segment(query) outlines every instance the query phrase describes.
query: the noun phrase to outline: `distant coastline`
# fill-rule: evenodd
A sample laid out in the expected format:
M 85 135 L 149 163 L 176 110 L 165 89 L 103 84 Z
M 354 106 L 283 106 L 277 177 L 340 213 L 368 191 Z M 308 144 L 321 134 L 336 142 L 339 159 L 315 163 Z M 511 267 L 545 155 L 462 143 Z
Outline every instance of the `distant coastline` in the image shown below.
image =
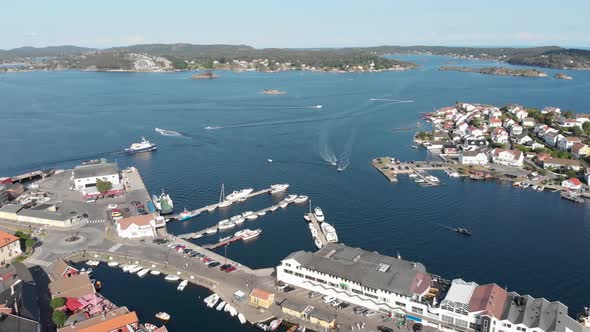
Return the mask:
M 444 71 L 450 71 L 467 72 L 483 74 L 488 75 L 509 76 L 528 77 L 547 77 L 548 75 L 544 72 L 534 69 L 520 69 L 501 67 L 487 67 L 481 68 L 467 67 L 443 66 L 438 69 Z

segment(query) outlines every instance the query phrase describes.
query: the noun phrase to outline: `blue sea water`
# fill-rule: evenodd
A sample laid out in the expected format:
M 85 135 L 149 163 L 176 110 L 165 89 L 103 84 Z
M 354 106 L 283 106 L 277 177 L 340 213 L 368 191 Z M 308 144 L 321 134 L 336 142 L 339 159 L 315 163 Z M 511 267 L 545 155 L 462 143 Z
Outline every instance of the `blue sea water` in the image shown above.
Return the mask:
M 164 189 L 171 194 L 177 211 L 200 207 L 217 201 L 222 182 L 227 192 L 248 187 L 263 189 L 274 183 L 290 183 L 289 192 L 310 195 L 313 205 L 320 205 L 344 244 L 423 262 L 431 273 L 483 283 L 494 282 L 523 294 L 563 301 L 573 314 L 589 303 L 590 286 L 584 282 L 590 271 L 584 255 L 590 250 L 590 205 L 581 206 L 560 200 L 556 193 L 524 191 L 500 183 L 463 181 L 438 174 L 444 185 L 433 188 L 421 188 L 404 177 L 393 185 L 369 165 L 373 157 L 390 155 L 403 160 L 434 159 L 425 151 L 410 148 L 413 131 L 396 131 L 392 129 L 414 126 L 420 114 L 459 101 L 498 104 L 518 103 L 534 107 L 554 106 L 585 113 L 590 106 L 590 72 L 568 71 L 574 81 L 557 80 L 551 76 L 558 70 L 544 69 L 550 76 L 546 78 L 509 77 L 438 71 L 441 64 L 488 66 L 496 63 L 431 56 L 396 56 L 420 64 L 419 69 L 403 72 L 359 73 L 344 74 L 297 72 L 271 73 L 243 73 L 221 72 L 217 80 L 190 80 L 190 73 L 128 73 L 40 72 L 0 74 L 0 177 L 47 167 L 71 167 L 83 160 L 104 157 L 139 169 L 150 192 L 157 193 Z M 316 249 L 302 217 L 308 206 L 290 206 L 243 225 L 264 230 L 260 238 L 249 243 L 236 243 L 228 246 L 228 256 L 254 268 L 273 266 L 292 251 Z M 268 207 L 276 200 L 266 194 L 225 210 L 199 216 L 188 222 L 169 223 L 169 231 L 178 234 L 201 229 L 240 212 Z M 104 289 L 105 295 L 140 312 L 154 312 L 154 304 L 136 299 L 147 288 L 141 283 L 117 279 L 129 291 L 125 293 Z M 128 156 L 119 152 L 142 135 L 158 144 L 158 152 Z M 347 159 L 351 165 L 340 174 L 321 157 Z M 193 296 L 176 296 L 175 290 L 160 290 L 189 308 L 195 304 Z M 473 237 L 463 237 L 445 228 L 461 225 L 472 229 Z M 178 132 L 182 136 L 163 136 L 153 131 L 157 127 Z M 284 89 L 288 94 L 271 96 L 260 93 L 264 89 Z M 199 239 L 197 243 L 215 242 L 218 236 Z M 175 331 L 187 330 L 190 325 L 178 322 Z

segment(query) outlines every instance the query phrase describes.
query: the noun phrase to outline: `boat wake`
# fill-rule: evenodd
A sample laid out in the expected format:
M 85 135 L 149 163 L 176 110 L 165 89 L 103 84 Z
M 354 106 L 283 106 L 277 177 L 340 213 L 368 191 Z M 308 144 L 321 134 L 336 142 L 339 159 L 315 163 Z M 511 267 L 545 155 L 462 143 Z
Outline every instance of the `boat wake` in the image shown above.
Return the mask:
M 330 147 L 327 133 L 326 129 L 320 133 L 318 146 L 319 150 L 319 154 L 322 159 L 329 164 L 334 166 L 337 164 L 338 160 L 335 154 Z
M 154 130 L 163 136 L 181 137 L 184 136 L 182 133 L 174 131 L 162 129 L 160 128 L 155 128 Z
M 352 148 L 356 135 L 356 130 L 353 129 L 348 137 L 348 138 L 344 147 L 344 150 L 338 159 L 337 164 L 337 169 L 340 173 L 341 172 L 347 169 L 350 165 L 350 157 L 352 152 Z
M 376 101 L 390 103 L 395 104 L 408 103 L 412 103 L 415 101 L 413 100 L 405 100 L 395 99 L 377 98 L 371 98 L 368 100 L 372 101 Z
M 220 126 L 207 126 L 203 129 L 208 130 L 216 130 L 221 129 L 226 127 Z

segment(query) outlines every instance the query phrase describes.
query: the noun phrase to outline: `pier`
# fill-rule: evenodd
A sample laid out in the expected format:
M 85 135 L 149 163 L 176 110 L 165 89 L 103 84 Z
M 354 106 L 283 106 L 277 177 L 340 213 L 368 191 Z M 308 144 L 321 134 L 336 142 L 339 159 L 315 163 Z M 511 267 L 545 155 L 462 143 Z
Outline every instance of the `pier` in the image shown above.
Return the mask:
M 427 178 L 423 171 L 432 170 L 445 170 L 449 169 L 448 165 L 443 162 L 430 162 L 426 161 L 408 162 L 404 162 L 394 161 L 394 159 L 390 157 L 382 157 L 373 159 L 372 166 L 382 173 L 391 182 L 396 182 L 398 174 L 414 174 L 423 180 L 426 185 L 435 186 L 441 184 Z
M 244 237 L 242 236 L 234 236 L 230 238 L 222 241 L 220 241 L 220 242 L 202 246 L 205 249 L 211 250 L 214 249 L 227 245 L 242 239 Z
M 308 213 L 307 216 L 308 216 L 310 220 L 309 221 L 317 231 L 318 237 L 321 242 L 322 246 L 326 245 L 328 242 L 322 230 L 321 229 L 319 222 L 313 213 Z

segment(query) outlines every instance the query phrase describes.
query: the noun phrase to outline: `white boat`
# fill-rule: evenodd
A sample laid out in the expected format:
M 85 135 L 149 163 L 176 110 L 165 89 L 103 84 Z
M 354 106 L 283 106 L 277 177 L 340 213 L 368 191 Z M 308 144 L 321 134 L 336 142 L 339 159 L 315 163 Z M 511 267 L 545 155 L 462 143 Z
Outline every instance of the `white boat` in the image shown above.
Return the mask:
M 125 148 L 125 150 L 124 151 L 131 154 L 134 153 L 146 152 L 156 150 L 157 148 L 156 144 L 154 144 L 142 137 L 142 141 L 138 143 L 133 143 L 129 148 Z
M 538 188 L 538 186 L 537 185 L 533 185 L 531 188 L 531 189 L 536 191 Z
M 278 205 L 274 205 L 272 206 L 271 206 L 269 210 L 273 212 L 277 210 L 279 207 Z
M 212 228 L 208 229 L 204 232 L 207 234 L 213 234 L 217 233 L 218 229 L 216 228 Z
M 416 183 L 423 183 L 426 181 L 420 178 L 415 178 L 414 181 Z
M 80 271 L 80 273 L 83 273 L 88 275 L 92 274 L 93 271 L 92 268 L 84 269 L 83 267 Z
M 245 220 L 245 218 L 240 216 L 240 217 L 235 220 L 234 223 L 237 225 L 242 224 Z
M 161 320 L 168 321 L 170 319 L 170 315 L 168 313 L 164 312 L 159 312 L 155 315 L 156 317 L 157 318 Z
M 312 219 L 308 216 L 310 215 L 305 214 L 304 217 L 304 218 L 306 221 L 310 221 Z
M 177 275 L 167 275 L 165 278 L 166 281 L 177 281 L 181 278 Z
M 151 269 L 146 268 L 141 270 L 136 274 L 140 277 L 142 277 L 147 274 L 150 270 Z
M 208 302 L 207 306 L 210 308 L 214 307 L 217 303 L 220 298 L 217 294 L 213 294 Z
M 246 217 L 247 220 L 254 220 L 258 218 L 258 214 L 254 213 Z
M 426 179 L 432 182 L 437 183 L 439 182 L 439 179 L 437 177 L 430 175 L 424 177 L 426 178 Z
M 248 229 L 242 229 L 244 230 L 240 230 L 235 233 L 234 232 L 234 237 L 241 237 L 252 230 Z
M 123 264 L 122 269 L 124 272 L 130 272 L 128 271 L 136 267 L 138 265 L 124 265 Z
M 118 266 L 119 263 L 115 261 L 111 261 L 110 263 L 109 261 L 107 265 L 110 267 L 114 267 Z
M 177 290 L 181 291 L 185 290 L 184 289 L 188 284 L 188 280 L 183 280 L 182 283 L 181 281 L 177 287 Z
M 314 237 L 314 243 L 318 249 L 321 249 L 323 246 L 320 239 L 318 238 L 320 237 Z
M 260 211 L 256 214 L 259 216 L 264 216 L 266 213 L 267 212 L 263 210 L 261 211 Z
M 227 195 L 226 200 L 231 201 L 239 200 L 242 199 L 247 198 L 249 194 L 253 192 L 255 190 L 252 188 L 247 188 L 237 191 L 233 191 L 231 194 Z
M 245 324 L 247 321 L 245 317 L 242 313 L 238 313 L 238 318 L 241 324 Z
M 294 201 L 295 201 L 295 198 L 296 200 L 298 196 L 293 194 L 289 195 L 285 198 L 285 200 L 286 202 L 290 203 Z
M 237 310 L 232 306 L 231 305 L 229 310 L 230 316 L 235 317 L 237 314 Z
M 288 189 L 289 185 L 290 184 L 273 184 L 272 186 L 271 184 L 271 189 L 270 194 L 277 194 L 283 192 Z
M 314 105 L 310 107 L 313 107 L 311 108 L 318 109 L 322 109 L 323 107 L 323 105 Z
M 168 194 L 166 194 L 162 189 L 162 193 L 158 196 L 154 194 L 152 198 L 153 203 L 156 209 L 163 215 L 171 214 L 173 211 L 174 206 L 173 201 Z
M 134 274 L 142 270 L 144 268 L 141 266 L 136 266 L 136 267 L 128 271 L 129 273 Z
M 452 171 L 447 174 L 451 177 L 460 177 L 460 174 L 459 173 L 455 171 Z
M 336 231 L 334 227 L 328 223 L 324 221 L 321 225 L 322 232 L 323 232 L 325 236 L 327 241 L 332 243 L 337 242 L 338 242 L 338 239 Z
M 271 163 L 274 161 L 271 159 L 267 159 L 267 162 Z
M 154 270 L 153 270 L 149 273 L 152 275 L 160 275 L 160 271 Z
M 244 217 L 246 217 L 255 213 L 252 211 L 246 211 L 244 212 L 243 212 L 241 216 Z
M 225 207 L 229 206 L 234 202 L 227 200 L 226 201 L 224 190 L 224 184 L 222 184 L 218 206 L 221 207 Z
M 278 205 L 282 208 L 286 208 L 289 204 L 289 202 L 283 201 Z
M 261 229 L 249 230 L 249 229 L 242 235 L 242 239 L 244 240 L 248 240 L 253 239 L 257 237 L 261 234 L 262 230 Z
M 198 239 L 202 237 L 203 237 L 203 233 L 199 233 L 199 234 L 194 235 L 190 238 L 193 239 Z
M 229 240 L 232 239 L 233 236 L 229 235 L 231 236 L 222 237 L 218 239 L 218 242 L 221 243 Z
M 95 260 L 88 260 L 86 263 L 86 265 L 93 266 L 97 266 L 101 263 L 99 261 Z
M 218 229 L 220 230 L 224 230 L 232 228 L 236 226 L 236 224 L 232 221 L 228 220 L 224 220 L 218 223 Z
M 300 195 L 298 196 L 294 199 L 294 203 L 299 204 L 304 203 L 308 200 L 308 196 L 304 195 Z
M 541 186 L 540 185 L 537 189 L 537 191 L 541 191 L 540 192 L 545 190 L 545 187 Z
M 416 178 L 417 176 L 417 174 L 413 173 L 409 174 L 409 177 L 412 178 Z
M 208 212 L 212 212 L 218 207 L 215 205 L 210 205 L 212 206 L 208 206 L 207 209 Z
M 319 207 L 315 207 L 314 211 L 314 215 L 318 221 L 323 222 L 325 218 L 325 217 L 321 208 Z
M 159 328 L 155 325 L 150 323 L 145 323 L 144 325 L 146 330 L 149 332 L 157 330 Z
M 274 320 L 269 324 L 270 331 L 274 331 L 275 330 L 281 325 L 282 321 L 282 319 L 278 318 Z
M 217 311 L 219 311 L 223 310 L 224 306 L 225 308 L 226 303 L 227 302 L 223 301 L 221 302 L 220 302 L 218 306 L 216 308 Z

